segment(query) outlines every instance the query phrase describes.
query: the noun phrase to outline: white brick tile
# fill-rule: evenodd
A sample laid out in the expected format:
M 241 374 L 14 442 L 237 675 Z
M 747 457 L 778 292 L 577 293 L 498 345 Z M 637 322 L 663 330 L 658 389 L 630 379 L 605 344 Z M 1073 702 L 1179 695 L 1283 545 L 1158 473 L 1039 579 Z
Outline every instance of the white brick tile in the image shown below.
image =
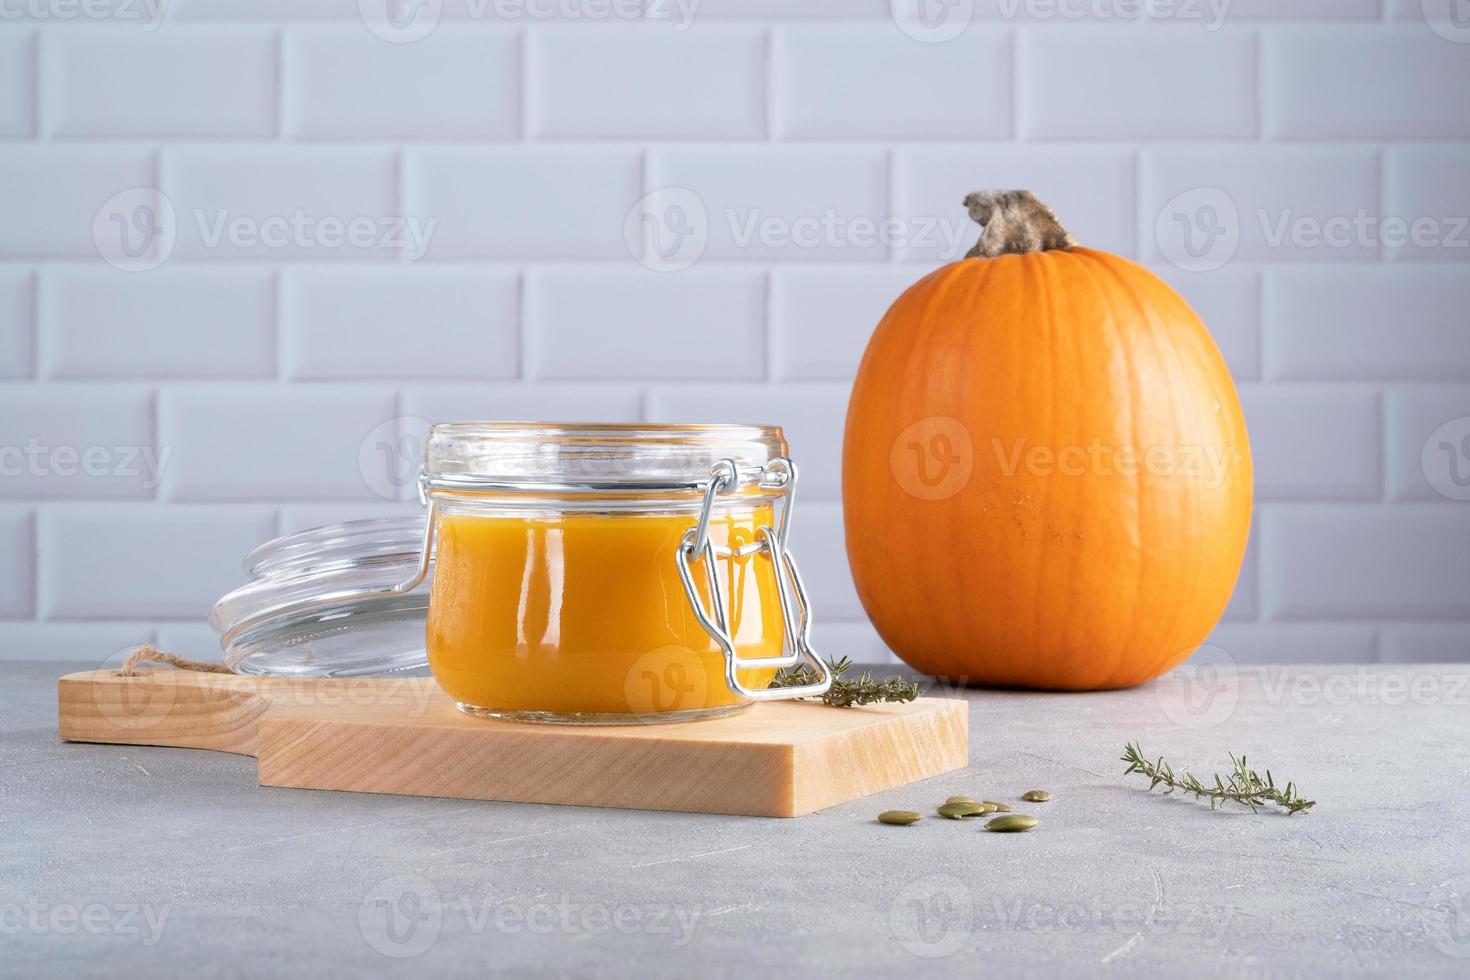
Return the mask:
M 34 529 L 33 514 L 27 509 L 7 506 L 0 508 L 0 619 L 16 619 L 29 618 L 33 613 L 33 583 Z
M 526 280 L 526 315 L 530 377 L 565 380 L 634 378 L 759 380 L 764 374 L 765 277 L 759 272 L 695 269 L 673 274 L 646 270 L 626 271 L 567 268 L 529 271 Z
M 800 468 L 802 501 L 840 499 L 842 445 L 849 385 L 824 384 L 820 385 L 754 386 L 684 386 L 655 389 L 648 397 L 648 416 L 651 421 L 686 423 L 729 423 L 780 424 L 784 429 L 792 458 Z
M 403 391 L 402 406 L 406 416 L 435 423 L 472 420 L 511 421 L 635 422 L 640 420 L 642 401 L 639 391 L 630 385 L 551 384 L 540 383 L 533 385 L 439 385 L 432 387 L 410 387 Z
M 1196 655 L 1218 666 L 1228 662 L 1219 654 L 1221 650 L 1239 666 L 1248 668 L 1259 665 L 1327 665 L 1372 663 L 1375 659 L 1375 631 L 1371 626 L 1330 623 L 1292 624 L 1248 624 L 1226 623 L 1217 627 L 1207 641 L 1207 646 L 1215 648 Z M 1277 683 L 1290 683 L 1290 677 L 1277 674 L 1264 675 Z
M 856 622 L 834 621 L 818 617 L 813 620 L 812 633 L 812 647 L 823 659 L 832 659 L 847 656 L 856 664 L 890 665 L 896 668 L 903 668 L 902 662 L 883 640 L 871 623 L 866 621 Z
M 1254 270 L 1220 269 L 1205 273 L 1191 273 L 1166 265 L 1152 268 L 1189 302 L 1202 319 L 1219 348 L 1237 382 L 1258 380 L 1261 375 L 1261 316 L 1262 294 L 1261 276 Z
M 778 29 L 773 40 L 776 117 L 775 135 L 780 138 L 927 138 L 961 140 L 1009 137 L 1012 131 L 1012 52 L 1009 32 L 974 29 L 944 44 L 918 44 L 890 24 L 867 27 L 810 26 Z
M 32 374 L 34 343 L 34 273 L 24 268 L 0 266 L 0 378 L 8 379 L 27 378 Z
M 150 497 L 158 483 L 158 468 L 166 470 L 171 460 L 154 449 L 151 396 L 146 390 L 102 385 L 0 385 L 0 498 L 56 499 Z
M 1470 180 L 1470 147 L 1415 147 L 1390 149 L 1385 153 L 1385 198 L 1386 218 L 1398 218 L 1397 239 L 1389 242 L 1389 229 L 1385 228 L 1384 235 L 1390 257 L 1463 262 L 1470 260 Z M 1460 57 L 1470 63 L 1469 49 L 1459 45 Z
M 1427 24 L 1433 26 L 1445 39 L 1463 43 L 1470 38 L 1470 32 L 1466 28 L 1463 8 L 1457 5 L 1457 0 L 1385 0 L 1390 9 L 1390 19 L 1412 22 L 1421 26 Z
M 1460 99 L 1449 93 L 1470 91 L 1470 59 L 1462 47 L 1446 43 L 1425 29 L 1408 27 L 1373 30 L 1285 29 L 1266 33 L 1264 44 L 1265 133 L 1268 137 L 1292 139 L 1411 138 L 1441 139 L 1470 137 L 1470 116 Z
M 1023 36 L 1021 55 L 1021 130 L 1023 137 L 1044 139 L 1063 138 L 1249 138 L 1255 133 L 1255 35 L 1243 32 L 1170 31 L 1123 36 L 1086 30 L 1032 31 Z M 1181 88 L 1191 93 L 1188 99 L 1178 97 Z
M 976 20 L 1002 20 L 1016 23 L 1068 27 L 1095 26 L 1120 27 L 1156 24 L 1213 35 L 1225 24 L 1271 21 L 1359 21 L 1380 19 L 1380 0 L 1212 0 L 1153 4 L 1119 0 L 1104 2 L 1059 2 L 1055 0 L 974 0 Z M 908 20 L 913 21 L 912 9 L 920 0 L 904 0 L 909 9 Z
M 625 218 L 641 194 L 641 157 L 635 150 L 585 148 L 431 149 L 407 151 L 404 162 L 408 214 L 431 215 L 440 220 L 427 255 L 431 258 L 501 258 L 515 260 L 569 258 L 627 258 L 623 230 Z
M 30 136 L 34 131 L 34 79 L 36 34 L 30 31 L 8 30 L 0 33 L 0 138 Z
M 1351 226 L 1357 215 L 1378 213 L 1378 162 L 1374 151 L 1354 148 L 1203 148 L 1147 149 L 1142 157 L 1143 236 L 1149 258 L 1186 266 L 1187 249 L 1203 250 L 1216 241 L 1223 257 L 1250 260 L 1282 261 L 1295 259 L 1319 261 L 1377 258 L 1377 243 L 1360 239 Z M 1234 240 L 1233 252 L 1225 247 Z
M 35 660 L 70 664 L 75 670 L 96 669 L 120 663 L 124 652 L 138 645 L 153 642 L 155 638 L 153 627 L 143 623 L 18 623 L 0 623 L 0 661 Z
M 363 149 L 206 146 L 165 150 L 162 166 L 163 189 L 175 207 L 178 224 L 175 257 L 207 259 L 251 258 L 260 261 L 295 259 L 326 261 L 355 258 L 391 259 L 411 254 L 404 239 L 394 240 L 396 162 L 392 152 Z
M 779 269 L 772 273 L 770 303 L 774 374 L 779 381 L 852 380 L 870 336 L 891 304 L 921 276 L 910 266 L 873 266 L 854 269 Z
M 1265 358 L 1268 378 L 1314 380 L 1324 379 L 1451 380 L 1470 379 L 1470 336 L 1465 313 L 1470 307 L 1470 272 L 1451 267 L 1369 267 L 1342 268 L 1296 268 L 1266 273 Z
M 1378 499 L 1381 494 L 1380 460 L 1382 456 L 1378 396 L 1373 390 L 1314 386 L 1270 385 L 1244 387 L 1241 394 L 1251 442 L 1257 498 L 1271 500 L 1344 499 Z
M 210 661 L 218 661 L 223 658 L 219 635 L 205 622 L 167 622 L 156 624 L 156 644 L 162 650 L 192 659 Z
M 174 27 L 154 32 L 108 30 L 51 32 L 45 35 L 41 53 L 42 121 L 46 134 L 61 137 L 106 136 L 269 136 L 275 133 L 276 38 L 269 30 L 236 26 L 227 29 Z
M 808 501 L 799 504 L 793 513 L 790 546 L 799 564 L 803 580 L 812 601 L 812 612 L 815 620 L 861 620 L 865 615 L 853 581 L 847 559 L 841 504 Z
M 1470 524 L 1458 507 L 1430 505 L 1402 506 L 1391 508 L 1374 506 L 1284 507 L 1267 511 L 1263 527 L 1263 580 L 1268 618 L 1295 620 L 1322 618 L 1470 618 Z
M 1404 624 L 1385 629 L 1382 634 L 1382 662 L 1402 664 L 1435 663 L 1470 663 L 1470 624 Z
M 338 385 L 284 386 L 247 385 L 179 386 L 160 395 L 160 442 L 174 451 L 161 490 L 167 500 L 339 499 L 379 500 L 370 472 L 364 472 L 364 459 L 371 461 L 373 434 L 397 415 L 393 396 L 379 388 Z
M 40 614 L 44 619 L 142 619 L 152 617 L 203 617 L 217 598 L 244 581 L 239 560 L 254 547 L 274 534 L 275 516 L 268 508 L 166 507 L 143 505 L 77 506 L 42 510 L 38 524 Z
M 441 27 L 415 43 L 385 44 L 359 25 L 291 29 L 283 41 L 284 131 L 291 138 L 437 137 L 464 138 L 514 137 L 520 129 L 519 32 Z
M 979 238 L 980 227 L 971 222 L 962 201 L 969 192 L 990 188 L 1029 188 L 1050 205 L 1083 245 L 1129 256 L 1136 255 L 1133 153 L 1127 151 L 1084 147 L 968 147 L 961 149 L 939 148 L 900 149 L 894 155 L 896 197 L 893 212 L 906 220 L 914 238 L 907 248 L 898 249 L 901 260 L 934 263 L 960 260 Z
M 1256 620 L 1259 615 L 1259 581 L 1258 534 L 1253 526 L 1235 589 L 1221 620 L 1227 622 L 1244 622 Z
M 0 223 L 0 257 L 51 258 L 71 257 L 95 260 L 98 254 L 93 238 L 94 221 L 100 208 L 115 195 L 133 188 L 154 186 L 154 162 L 151 150 L 131 147 L 91 147 L 11 145 L 0 156 L 0 187 L 8 189 L 5 220 Z
M 283 282 L 283 355 L 287 377 L 298 379 L 363 378 L 515 378 L 519 364 L 519 281 L 515 272 L 480 268 L 419 266 L 407 269 L 316 269 L 287 272 Z
M 39 277 L 40 371 L 44 378 L 259 378 L 275 375 L 275 278 L 267 271 L 165 268 L 131 276 L 108 268 L 65 266 L 44 269 Z
M 347 21 L 358 25 L 362 24 L 358 7 L 335 0 L 167 0 L 167 16 L 169 21 L 205 21 L 326 20 Z
M 1470 434 L 1470 385 L 1421 386 L 1413 388 L 1390 389 L 1386 397 L 1388 481 L 1390 498 L 1396 501 L 1433 501 L 1460 500 L 1470 493 L 1470 444 L 1464 441 Z
M 707 28 L 678 34 L 660 25 L 635 30 L 609 31 L 593 27 L 533 32 L 528 39 L 530 134 L 539 138 L 594 137 L 762 138 L 765 134 L 765 34 L 744 28 Z
M 684 188 L 698 197 L 708 224 L 705 258 L 769 259 L 783 261 L 818 260 L 882 260 L 888 254 L 878 227 L 889 212 L 886 197 L 886 159 L 883 151 L 857 148 L 732 148 L 669 149 L 650 153 L 648 171 L 650 188 Z

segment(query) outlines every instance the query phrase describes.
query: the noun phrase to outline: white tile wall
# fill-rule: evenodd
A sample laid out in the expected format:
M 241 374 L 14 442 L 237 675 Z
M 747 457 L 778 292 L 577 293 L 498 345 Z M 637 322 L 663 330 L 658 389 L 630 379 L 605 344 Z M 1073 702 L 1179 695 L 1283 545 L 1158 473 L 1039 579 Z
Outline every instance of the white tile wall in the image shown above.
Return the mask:
M 904 285 L 973 244 L 960 198 L 980 186 L 1033 186 L 1086 243 L 1145 261 L 1198 307 L 1241 385 L 1258 463 L 1258 517 L 1237 592 L 1213 641 L 1242 662 L 1470 659 L 1470 501 L 1470 413 L 1470 40 L 1445 0 L 1231 0 L 1223 24 L 1171 14 L 1104 16 L 1136 7 L 976 0 L 972 23 L 920 18 L 918 0 L 679 0 L 545 5 L 444 2 L 438 23 L 365 24 L 351 0 L 172 0 L 161 23 L 138 17 L 146 5 L 17 4 L 0 27 L 0 655 L 103 660 L 124 645 L 153 639 L 200 656 L 209 650 L 202 615 L 257 538 L 332 520 L 411 510 L 410 460 L 428 420 L 468 417 L 783 422 L 803 469 L 803 503 L 794 533 L 819 616 L 819 645 L 866 660 L 887 655 L 859 606 L 844 560 L 838 465 L 847 391 L 868 333 Z

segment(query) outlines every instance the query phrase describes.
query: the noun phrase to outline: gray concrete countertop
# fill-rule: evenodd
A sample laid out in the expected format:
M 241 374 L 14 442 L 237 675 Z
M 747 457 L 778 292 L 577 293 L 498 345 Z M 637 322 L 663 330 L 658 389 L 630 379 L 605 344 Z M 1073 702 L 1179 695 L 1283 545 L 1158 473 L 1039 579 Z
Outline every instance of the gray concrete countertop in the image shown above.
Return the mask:
M 781 820 L 423 799 L 259 788 L 253 759 L 202 751 L 60 743 L 55 732 L 55 677 L 87 664 L 2 663 L 0 676 L 0 976 L 486 976 L 803 976 L 834 971 L 937 975 L 1068 976 L 1470 975 L 1470 666 L 1257 668 L 1171 677 L 1132 691 L 1075 696 L 971 690 L 971 769 L 797 819 Z M 1226 809 L 1146 793 L 1146 780 L 1123 776 L 1119 755 L 1126 740 L 1204 773 L 1228 766 L 1227 750 L 1296 780 L 1318 807 L 1306 816 Z M 884 808 L 931 809 L 955 792 L 1011 801 L 1042 819 L 1034 832 L 1006 836 L 934 817 L 906 829 L 874 822 Z M 1056 794 L 1048 804 L 1020 804 L 1015 798 L 1032 787 Z

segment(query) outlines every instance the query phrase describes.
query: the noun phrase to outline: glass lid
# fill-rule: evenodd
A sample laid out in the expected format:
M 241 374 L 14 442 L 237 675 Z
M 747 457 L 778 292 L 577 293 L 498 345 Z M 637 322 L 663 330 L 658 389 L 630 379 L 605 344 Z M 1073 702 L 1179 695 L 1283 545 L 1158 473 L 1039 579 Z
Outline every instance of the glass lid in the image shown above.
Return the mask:
M 426 669 L 425 625 L 432 571 L 413 588 L 396 595 L 388 590 L 413 579 L 418 570 L 425 528 L 422 515 L 371 519 L 319 527 L 274 539 L 253 550 L 243 562 L 251 581 L 216 602 L 209 621 L 220 635 L 225 664 L 238 673 L 296 676 L 349 676 Z

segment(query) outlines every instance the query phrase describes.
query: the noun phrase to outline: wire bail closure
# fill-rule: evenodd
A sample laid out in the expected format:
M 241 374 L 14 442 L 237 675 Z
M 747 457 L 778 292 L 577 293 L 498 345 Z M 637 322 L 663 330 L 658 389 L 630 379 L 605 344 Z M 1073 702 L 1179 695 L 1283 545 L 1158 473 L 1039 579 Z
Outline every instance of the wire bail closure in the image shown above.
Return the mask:
M 698 622 L 720 648 L 726 660 L 726 683 L 733 692 L 751 700 L 776 700 L 818 696 L 827 692 L 833 682 L 829 669 L 810 648 L 810 603 L 796 564 L 786 545 L 797 480 L 797 469 L 788 457 L 777 457 L 761 467 L 761 487 L 783 489 L 776 529 L 762 524 L 756 541 L 736 548 L 716 547 L 708 534 L 716 497 L 731 492 L 739 483 L 739 472 L 733 459 L 722 459 L 712 467 L 697 523 L 686 532 L 676 550 L 676 562 L 683 587 Z M 782 614 L 785 652 L 779 657 L 742 658 L 738 654 L 728 626 L 725 605 L 716 569 L 716 558 L 744 557 L 764 552 L 770 555 Z M 749 688 L 738 678 L 739 669 L 788 668 L 806 661 L 820 678 L 814 684 L 777 688 Z M 692 565 L 696 562 L 703 562 L 711 607 L 707 610 L 697 591 Z

